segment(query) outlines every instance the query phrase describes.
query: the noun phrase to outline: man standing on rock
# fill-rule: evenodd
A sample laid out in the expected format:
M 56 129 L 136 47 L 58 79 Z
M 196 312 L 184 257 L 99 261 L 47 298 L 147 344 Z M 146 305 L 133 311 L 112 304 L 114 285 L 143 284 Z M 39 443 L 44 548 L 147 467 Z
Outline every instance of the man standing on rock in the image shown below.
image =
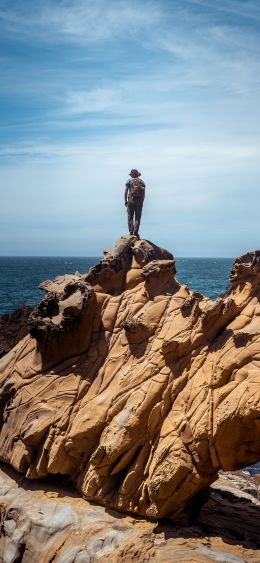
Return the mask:
M 141 173 L 136 169 L 132 169 L 130 173 L 131 178 L 126 182 L 125 191 L 125 206 L 127 207 L 128 217 L 128 222 L 129 234 L 132 235 L 139 236 L 139 229 L 142 211 L 143 203 L 145 195 L 145 183 L 140 179 Z

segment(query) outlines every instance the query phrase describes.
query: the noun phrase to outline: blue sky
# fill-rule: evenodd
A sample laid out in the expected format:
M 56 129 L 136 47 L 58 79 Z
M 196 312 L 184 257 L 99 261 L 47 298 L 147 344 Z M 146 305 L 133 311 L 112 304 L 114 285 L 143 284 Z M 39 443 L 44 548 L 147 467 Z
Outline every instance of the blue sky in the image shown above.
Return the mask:
M 177 256 L 236 256 L 259 247 L 260 97 L 260 7 L 258 0 L 145 0 L 60 0 L 32 1 L 0 0 L 0 183 L 1 195 L 0 218 L 0 255 L 98 255 L 127 231 L 123 194 L 125 182 L 132 167 L 139 168 L 147 185 L 147 193 L 140 235 L 169 249 Z

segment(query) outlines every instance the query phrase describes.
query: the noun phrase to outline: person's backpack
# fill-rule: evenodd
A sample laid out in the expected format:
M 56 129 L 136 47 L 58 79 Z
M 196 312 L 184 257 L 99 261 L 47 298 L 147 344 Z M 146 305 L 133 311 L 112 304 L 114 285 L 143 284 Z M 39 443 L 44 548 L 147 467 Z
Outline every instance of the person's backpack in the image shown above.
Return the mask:
M 131 195 L 134 197 L 139 197 L 143 196 L 144 191 L 144 187 L 142 182 L 140 178 L 139 177 L 133 179 L 131 187 Z

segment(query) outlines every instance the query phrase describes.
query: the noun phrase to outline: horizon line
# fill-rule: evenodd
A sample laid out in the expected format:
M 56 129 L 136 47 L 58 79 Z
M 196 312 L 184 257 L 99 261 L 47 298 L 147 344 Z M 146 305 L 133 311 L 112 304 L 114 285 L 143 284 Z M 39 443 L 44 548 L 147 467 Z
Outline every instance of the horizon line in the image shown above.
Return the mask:
M 0 259 L 3 258 L 93 258 L 100 259 L 104 256 L 90 255 L 0 255 Z M 173 256 L 174 259 L 181 259 L 185 258 L 190 259 L 234 259 L 237 257 L 233 256 Z

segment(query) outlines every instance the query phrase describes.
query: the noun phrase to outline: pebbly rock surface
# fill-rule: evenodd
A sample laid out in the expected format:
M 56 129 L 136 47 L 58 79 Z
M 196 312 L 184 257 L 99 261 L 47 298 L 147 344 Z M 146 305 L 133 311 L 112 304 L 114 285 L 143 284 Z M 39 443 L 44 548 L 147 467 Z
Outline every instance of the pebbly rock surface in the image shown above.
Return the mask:
M 173 526 L 170 521 L 153 522 L 139 518 L 135 518 L 92 504 L 80 498 L 58 479 L 50 481 L 30 481 L 3 465 L 0 469 L 0 560 L 6 563 L 14 563 L 20 561 L 24 563 L 38 562 L 43 563 L 93 563 L 97 561 L 127 562 L 142 561 L 168 563 L 175 561 L 189 563 L 208 563 L 215 561 L 226 563 L 236 563 L 259 562 L 260 557 L 259 532 L 259 503 L 256 499 L 253 484 L 247 484 L 247 489 L 251 487 L 254 494 L 244 493 L 237 489 L 236 476 L 224 474 L 214 485 L 209 500 L 204 506 L 198 519 L 193 525 L 184 527 Z
M 43 284 L 45 296 L 29 317 L 29 334 L 0 361 L 1 399 L 0 458 L 28 478 L 43 478 L 57 474 L 68 475 L 84 498 L 104 506 L 154 519 L 166 517 L 185 521 L 185 515 L 194 514 L 204 500 L 203 494 L 217 478 L 219 470 L 232 471 L 260 460 L 259 422 L 260 400 L 260 250 L 236 259 L 231 272 L 229 290 L 214 302 L 178 283 L 175 276 L 175 261 L 170 253 L 147 241 L 128 236 L 120 238 L 113 251 L 105 251 L 103 260 L 85 275 L 64 276 Z

